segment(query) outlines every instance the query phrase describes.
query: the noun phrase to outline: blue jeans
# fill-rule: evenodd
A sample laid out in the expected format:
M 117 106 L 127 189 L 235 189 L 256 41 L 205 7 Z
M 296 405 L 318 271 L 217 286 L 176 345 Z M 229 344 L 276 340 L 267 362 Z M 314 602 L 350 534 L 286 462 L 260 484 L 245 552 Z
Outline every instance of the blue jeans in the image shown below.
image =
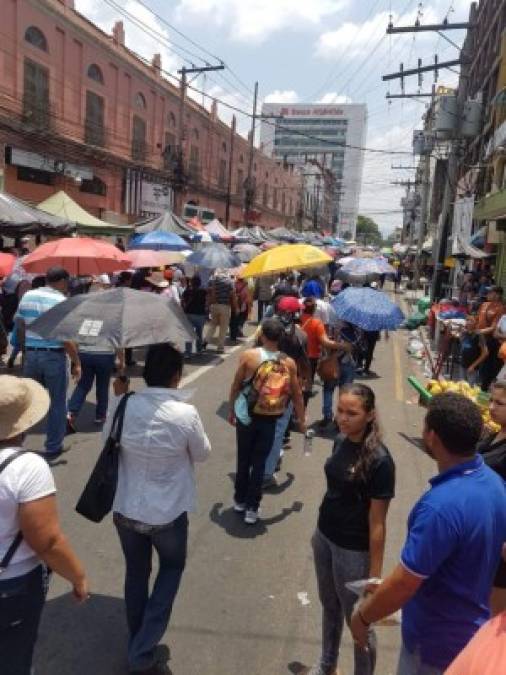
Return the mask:
M 33 351 L 27 349 L 25 357 L 24 376 L 35 380 L 47 389 L 50 397 L 50 405 L 47 418 L 46 441 L 45 446 L 47 454 L 53 454 L 61 452 L 66 430 L 66 399 L 68 380 L 67 360 L 64 351 L 45 351 L 41 350 Z
M 96 397 L 97 401 L 96 410 L 96 419 L 104 419 L 107 414 L 110 382 L 114 367 L 115 361 L 115 354 L 84 352 L 80 352 L 80 358 L 82 370 L 81 377 L 68 403 L 68 411 L 77 417 L 93 385 L 93 381 L 96 380 Z
M 333 418 L 333 399 L 334 391 L 337 386 L 341 387 L 342 386 L 353 383 L 355 376 L 355 372 L 356 368 L 353 362 L 340 363 L 340 376 L 338 382 L 336 380 L 324 383 L 323 390 L 323 418 L 330 420 Z
M 197 352 L 201 352 L 202 348 L 203 340 L 203 330 L 207 319 L 207 315 L 203 315 L 187 314 L 187 318 L 190 322 L 195 330 L 196 336 L 196 346 Z M 189 355 L 192 353 L 192 343 L 188 341 L 185 345 L 185 353 Z
M 422 663 L 421 661 L 419 652 L 410 653 L 403 643 L 401 649 L 398 666 L 397 675 L 443 675 L 444 669 Z
M 166 631 L 169 622 L 174 601 L 179 588 L 186 561 L 188 530 L 188 517 L 185 511 L 173 522 L 162 528 L 155 529 L 147 527 L 145 532 L 141 533 L 124 524 L 116 514 L 114 519 L 126 563 L 126 572 L 124 589 L 127 619 L 129 631 L 128 662 L 131 669 L 147 669 L 154 665 L 155 661 L 154 651 Z M 149 584 L 152 567 L 152 558 L 153 548 L 157 552 L 159 560 L 159 569 L 150 596 Z
M 265 464 L 264 475 L 266 477 L 272 477 L 281 454 L 284 436 L 289 424 L 293 410 L 293 403 L 290 401 L 284 414 L 277 420 L 274 439 L 272 447 Z
M 34 648 L 36 642 L 41 615 L 45 600 L 47 585 L 47 574 L 44 566 L 40 565 L 25 575 L 0 581 L 0 659 L 2 675 L 30 675 Z

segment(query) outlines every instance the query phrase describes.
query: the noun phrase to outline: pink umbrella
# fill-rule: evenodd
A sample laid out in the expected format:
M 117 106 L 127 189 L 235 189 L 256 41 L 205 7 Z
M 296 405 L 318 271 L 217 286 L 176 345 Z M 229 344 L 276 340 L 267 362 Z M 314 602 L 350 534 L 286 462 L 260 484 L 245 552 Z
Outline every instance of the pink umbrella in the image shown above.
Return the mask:
M 12 272 L 14 268 L 16 261 L 17 260 L 15 256 L 7 253 L 0 252 L 0 276 L 2 277 L 9 276 Z
M 56 266 L 62 267 L 70 274 L 74 276 L 93 276 L 127 269 L 131 267 L 131 262 L 129 256 L 111 244 L 104 241 L 85 237 L 71 237 L 51 241 L 41 245 L 31 253 L 25 257 L 22 264 L 27 271 L 36 274 L 45 274 L 49 268 Z
M 170 251 L 156 251 L 145 249 L 133 249 L 126 252 L 131 262 L 130 266 L 134 268 L 144 268 L 161 267 L 166 265 L 170 265 L 182 262 L 186 259 L 180 252 Z

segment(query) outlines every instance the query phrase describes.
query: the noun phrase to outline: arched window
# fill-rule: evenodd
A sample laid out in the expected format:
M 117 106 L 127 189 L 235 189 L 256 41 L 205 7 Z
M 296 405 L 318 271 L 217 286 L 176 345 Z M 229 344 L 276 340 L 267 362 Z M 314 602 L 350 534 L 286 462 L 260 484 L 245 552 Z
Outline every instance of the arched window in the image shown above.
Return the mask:
M 176 118 L 174 113 L 173 112 L 169 112 L 167 120 L 168 122 L 168 126 L 171 128 L 175 128 L 176 126 Z
M 242 164 L 244 160 L 244 158 L 242 154 L 240 154 L 239 159 L 239 163 L 241 163 Z
M 48 50 L 48 46 L 46 38 L 42 31 L 38 28 L 34 26 L 30 26 L 25 33 L 25 40 L 33 46 L 47 52 Z
M 222 142 L 222 150 L 225 154 L 227 151 L 227 146 L 226 142 Z
M 196 140 L 200 139 L 199 138 L 199 131 L 195 128 L 194 127 L 192 134 L 193 132 L 193 138 Z
M 99 66 L 95 64 L 91 64 L 88 68 L 87 74 L 89 78 L 100 84 L 104 84 L 104 80 L 102 72 Z
M 138 109 L 143 110 L 147 109 L 146 108 L 146 100 L 144 96 L 141 92 L 138 92 L 135 98 L 135 105 Z

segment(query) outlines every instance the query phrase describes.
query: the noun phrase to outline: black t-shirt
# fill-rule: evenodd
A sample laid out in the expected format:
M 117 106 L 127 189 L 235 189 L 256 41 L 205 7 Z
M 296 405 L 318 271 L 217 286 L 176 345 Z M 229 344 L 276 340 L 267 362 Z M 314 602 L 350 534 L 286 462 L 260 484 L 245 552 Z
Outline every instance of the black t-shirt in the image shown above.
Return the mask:
M 182 300 L 185 311 L 187 314 L 202 315 L 207 315 L 206 305 L 207 293 L 205 289 L 201 288 L 196 289 L 188 288 L 183 293 Z
M 506 480 L 506 439 L 501 439 L 495 442 L 496 434 L 491 434 L 478 444 L 477 451 L 482 454 L 484 460 L 487 465 L 502 477 L 503 480 Z
M 364 551 L 369 550 L 369 511 L 371 499 L 383 499 L 388 500 L 394 497 L 395 481 L 395 465 L 387 448 L 381 445 L 376 452 L 376 456 L 369 468 L 365 479 L 360 479 L 354 476 L 354 470 L 359 455 L 360 445 L 351 441 L 340 434 L 335 441 L 332 454 L 324 466 L 327 482 L 327 490 L 320 508 L 318 528 L 330 541 L 345 549 Z

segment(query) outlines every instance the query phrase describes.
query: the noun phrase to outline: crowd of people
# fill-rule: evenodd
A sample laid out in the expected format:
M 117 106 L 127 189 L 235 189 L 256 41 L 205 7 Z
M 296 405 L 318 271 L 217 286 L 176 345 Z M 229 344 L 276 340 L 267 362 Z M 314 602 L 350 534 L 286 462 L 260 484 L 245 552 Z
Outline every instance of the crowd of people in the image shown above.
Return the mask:
M 236 430 L 237 460 L 232 508 L 249 528 L 258 524 L 263 491 L 272 485 L 292 430 L 297 429 L 310 440 L 310 432 L 321 432 L 332 440 L 332 450 L 323 467 L 326 485 L 312 539 L 315 573 L 322 610 L 322 647 L 310 675 L 335 675 L 338 664 L 341 639 L 345 622 L 354 637 L 355 675 L 373 675 L 378 645 L 373 625 L 402 608 L 402 644 L 397 675 L 482 675 L 470 666 L 477 641 L 488 640 L 487 661 L 502 673 L 501 649 L 485 624 L 492 614 L 503 622 L 506 610 L 506 564 L 501 558 L 506 532 L 506 384 L 500 379 L 491 385 L 490 414 L 501 430 L 492 436 L 484 435 L 481 413 L 472 401 L 454 392 L 433 397 L 424 420 L 423 439 L 426 452 L 435 461 L 438 471 L 408 517 L 408 530 L 398 566 L 381 581 L 387 536 L 387 513 L 396 488 L 396 467 L 381 432 L 379 407 L 373 388 L 358 376 L 369 377 L 379 332 L 366 332 L 333 316 L 332 299 L 344 286 L 330 274 L 287 274 L 259 279 L 254 286 L 219 269 L 208 279 L 185 277 L 182 269 L 147 270 L 94 280 L 92 292 L 116 285 L 162 294 L 181 305 L 196 333 L 183 353 L 168 344 L 151 345 L 145 352 L 143 377 L 146 387 L 132 393 L 125 373 L 134 356 L 130 350 L 97 352 L 74 343 L 46 341 L 29 331 L 31 322 L 65 299 L 73 285 L 66 270 L 52 267 L 34 288 L 13 291 L 20 296 L 9 305 L 10 325 L 23 356 L 23 378 L 0 374 L 0 664 L 4 675 L 30 675 L 32 658 L 50 572 L 68 579 L 78 601 L 86 601 L 89 591 L 87 573 L 63 535 L 57 518 L 55 488 L 49 465 L 65 451 L 64 436 L 76 429 L 77 417 L 95 378 L 97 389 L 96 423 L 102 425 L 104 441 L 121 420 L 121 448 L 112 514 L 125 560 L 125 602 L 128 631 L 128 667 L 131 674 L 158 675 L 170 673 L 163 639 L 187 561 L 188 514 L 196 509 L 195 463 L 207 460 L 211 447 L 198 411 L 179 387 L 185 356 L 209 349 L 215 335 L 217 353 L 224 352 L 228 330 L 232 344 L 243 336 L 254 299 L 259 307 L 254 343 L 242 351 L 230 387 L 228 420 Z M 47 414 L 45 453 L 23 451 L 24 436 Z M 312 424 L 306 406 L 317 393 L 317 377 L 322 383 L 322 419 Z M 480 308 L 481 316 L 497 331 L 502 313 L 489 306 Z M 77 386 L 67 403 L 68 360 Z M 155 580 L 151 583 L 153 550 L 160 560 Z M 359 600 L 349 584 L 361 581 L 364 590 Z M 109 391 L 114 370 L 113 397 L 109 406 Z

